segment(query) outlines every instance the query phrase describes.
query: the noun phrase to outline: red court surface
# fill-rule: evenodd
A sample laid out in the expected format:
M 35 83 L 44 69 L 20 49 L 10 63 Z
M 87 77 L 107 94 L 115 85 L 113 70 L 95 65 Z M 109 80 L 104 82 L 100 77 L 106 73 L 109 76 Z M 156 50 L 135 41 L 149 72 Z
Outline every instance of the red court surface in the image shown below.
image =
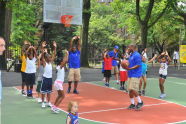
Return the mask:
M 64 100 L 60 106 L 59 107 L 66 112 L 69 101 L 78 101 L 79 103 L 79 116 L 83 118 L 92 120 L 97 121 L 110 123 L 129 124 L 159 124 L 176 122 L 186 120 L 186 107 L 165 101 L 157 99 L 146 97 L 142 97 L 142 101 L 143 100 L 145 105 L 142 109 L 141 111 L 129 110 L 125 109 L 130 105 L 128 94 L 127 94 L 121 91 L 108 88 L 92 84 L 86 83 L 81 83 L 78 88 L 80 93 L 79 95 L 72 94 L 66 94 L 66 96 Z M 52 94 L 52 103 L 53 103 L 57 94 L 58 93 L 54 92 Z M 65 92 L 67 88 L 67 83 L 64 86 Z

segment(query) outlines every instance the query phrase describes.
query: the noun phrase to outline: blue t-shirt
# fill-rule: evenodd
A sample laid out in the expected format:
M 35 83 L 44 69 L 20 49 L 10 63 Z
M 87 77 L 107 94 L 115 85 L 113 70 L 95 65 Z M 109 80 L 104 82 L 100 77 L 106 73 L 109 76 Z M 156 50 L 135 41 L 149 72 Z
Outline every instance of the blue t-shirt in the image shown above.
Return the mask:
M 69 64 L 69 68 L 76 68 L 74 69 L 80 68 L 80 52 L 81 51 L 77 50 L 74 52 L 70 51 L 69 54 L 69 58 L 68 62 Z
M 147 69 L 148 68 L 146 63 L 142 62 L 142 75 L 146 75 Z
M 129 58 L 129 68 L 133 67 L 134 66 L 139 65 L 141 66 L 135 69 L 129 70 L 128 73 L 129 78 L 138 78 L 142 76 L 142 65 L 141 67 L 142 63 L 142 59 L 140 54 L 136 51 L 134 53 L 133 52 Z
M 118 53 L 114 53 L 114 51 L 110 51 L 109 54 L 110 57 L 118 58 Z M 112 62 L 112 66 L 117 66 L 118 65 L 117 60 L 114 60 L 113 58 Z
M 77 112 L 76 115 L 75 115 L 71 113 L 70 113 L 66 116 L 69 116 L 71 119 L 71 124 L 79 124 L 78 116 Z

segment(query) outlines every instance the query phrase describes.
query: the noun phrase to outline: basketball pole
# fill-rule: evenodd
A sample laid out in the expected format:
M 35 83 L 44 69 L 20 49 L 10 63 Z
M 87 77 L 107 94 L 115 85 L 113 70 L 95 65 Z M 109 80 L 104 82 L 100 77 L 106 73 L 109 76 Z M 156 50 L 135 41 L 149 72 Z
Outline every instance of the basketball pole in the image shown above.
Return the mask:
M 84 25 L 80 25 L 80 40 L 82 45 L 82 36 L 83 32 L 82 34 L 83 26 Z M 81 46 L 81 48 L 82 48 L 82 47 Z

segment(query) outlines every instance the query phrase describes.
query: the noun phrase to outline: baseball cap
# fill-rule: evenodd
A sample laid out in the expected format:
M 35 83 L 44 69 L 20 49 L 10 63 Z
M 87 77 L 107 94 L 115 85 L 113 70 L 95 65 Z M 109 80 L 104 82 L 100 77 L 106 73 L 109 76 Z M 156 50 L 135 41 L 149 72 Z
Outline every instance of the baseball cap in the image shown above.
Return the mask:
M 119 49 L 119 46 L 115 45 L 117 46 L 114 46 L 115 49 Z

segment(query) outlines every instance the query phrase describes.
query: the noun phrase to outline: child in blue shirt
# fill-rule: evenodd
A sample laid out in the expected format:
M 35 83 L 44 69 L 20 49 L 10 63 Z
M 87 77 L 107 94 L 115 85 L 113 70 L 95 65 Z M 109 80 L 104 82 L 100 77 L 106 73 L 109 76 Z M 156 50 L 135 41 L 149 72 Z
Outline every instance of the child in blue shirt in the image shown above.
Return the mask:
M 69 114 L 67 116 L 66 124 L 79 124 L 78 113 L 78 103 L 75 101 L 71 101 L 68 105 L 68 110 Z

